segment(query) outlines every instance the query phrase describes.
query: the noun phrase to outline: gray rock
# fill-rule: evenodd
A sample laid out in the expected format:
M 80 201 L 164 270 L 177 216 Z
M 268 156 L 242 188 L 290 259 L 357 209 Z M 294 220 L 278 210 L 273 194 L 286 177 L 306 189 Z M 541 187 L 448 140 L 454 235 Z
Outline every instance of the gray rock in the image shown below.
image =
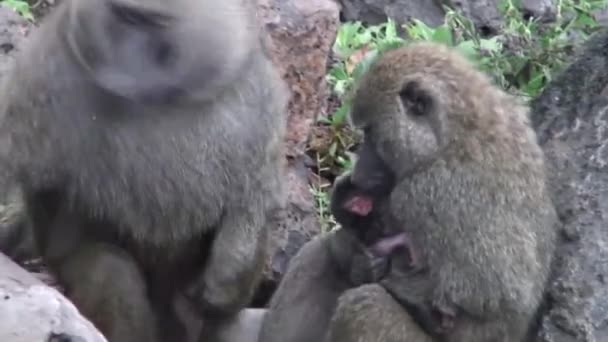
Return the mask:
M 463 14 L 472 20 L 477 28 L 484 34 L 494 34 L 500 32 L 500 27 L 502 23 L 502 19 L 497 6 L 499 0 L 454 0 L 450 1 L 453 8 L 461 10 Z
M 608 341 L 608 245 L 608 233 L 606 222 L 608 213 L 608 30 L 604 30 L 590 39 L 571 65 L 553 80 L 532 105 L 532 119 L 539 135 L 539 140 L 546 152 L 549 166 L 552 172 L 552 188 L 554 192 L 556 206 L 563 222 L 563 232 L 564 240 L 559 250 L 552 281 L 548 289 L 548 309 L 542 318 L 541 325 L 536 341 L 551 342 L 595 342 Z
M 557 8 L 556 4 L 554 0 L 521 0 L 521 8 L 524 12 L 524 13 L 536 18 L 541 18 L 549 20 L 555 17 L 556 12 Z
M 11 9 L 3 5 L 0 5 L 0 84 L 2 84 L 3 77 L 12 66 L 15 56 L 30 30 L 31 24 Z M 6 177 L 6 169 L 0 165 L 0 202 L 6 201 L 8 183 Z M 0 144 L 0 156 L 4 153 L 3 148 L 3 144 Z
M 56 290 L 43 284 L 4 255 L 0 253 L 0 341 L 13 342 L 31 342 L 58 341 L 107 342 L 100 332 L 86 319 L 81 315 L 74 305 Z
M 6 6 L 0 5 L 0 81 L 5 73 L 10 68 L 16 52 L 29 32 L 31 25 L 28 21 L 23 18 L 14 11 Z
M 21 194 L 14 184 L 7 179 L 7 163 L 11 163 L 0 158 L 0 201 L 0 202 L 0 251 L 17 260 L 22 260 L 34 256 L 33 241 L 30 234 L 24 234 L 27 229 L 23 216 Z M 16 54 L 30 31 L 32 24 L 20 16 L 10 8 L 0 5 L 0 85 L 3 81 L 3 77 L 12 66 Z M 0 144 L 0 156 L 5 155 L 6 144 Z M 5 86 L 13 86 L 9 84 Z
M 342 5 L 342 15 L 344 20 L 358 20 L 373 24 L 377 24 L 386 21 L 387 17 L 395 20 L 400 23 L 404 23 L 413 18 L 420 20 L 431 26 L 442 25 L 445 14 L 441 4 L 460 10 L 475 23 L 476 27 L 486 34 L 501 32 L 502 19 L 497 6 L 500 0 L 405 0 L 401 1 L 387 0 L 336 0 Z M 523 12 L 531 16 L 549 19 L 554 17 L 556 7 L 553 0 L 522 0 L 521 5 Z
M 436 26 L 443 23 L 445 13 L 441 4 L 446 4 L 453 8 L 461 10 L 466 16 L 473 20 L 476 26 L 488 33 L 498 32 L 501 24 L 501 17 L 498 11 L 497 6 L 498 0 L 453 0 L 449 1 L 411 0 L 402 1 L 384 0 L 337 0 L 342 6 L 342 12 L 344 20 L 359 20 L 373 24 L 375 24 L 385 21 L 387 17 L 395 20 L 400 23 L 404 23 L 408 21 L 412 18 L 416 18 L 431 26 Z
M 239 313 L 237 317 L 230 325 L 225 327 L 218 336 L 214 336 L 213 340 L 219 342 L 257 342 L 260 329 L 266 313 L 266 309 L 244 309 Z
M 439 25 L 443 22 L 444 12 L 438 1 L 424 0 L 407 0 L 403 1 L 385 0 L 338 0 L 342 7 L 342 15 L 345 20 L 360 20 L 372 24 L 377 24 L 386 21 L 387 17 L 403 23 L 413 18 L 418 19 L 430 25 L 434 26 Z

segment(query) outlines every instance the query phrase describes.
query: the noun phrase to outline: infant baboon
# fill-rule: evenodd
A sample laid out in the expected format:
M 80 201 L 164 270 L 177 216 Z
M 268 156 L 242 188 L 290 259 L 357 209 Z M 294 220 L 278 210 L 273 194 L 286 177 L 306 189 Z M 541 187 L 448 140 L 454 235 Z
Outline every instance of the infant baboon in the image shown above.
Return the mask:
M 373 64 L 356 88 L 351 116 L 354 125 L 364 130 L 365 141 L 395 176 L 397 184 L 390 197 L 390 212 L 401 229 L 405 229 L 415 251 L 419 267 L 398 267 L 393 263 L 388 275 L 379 283 L 406 307 L 415 308 L 410 314 L 421 318 L 424 330 L 445 341 L 522 341 L 541 301 L 555 245 L 557 217 L 547 191 L 543 154 L 530 127 L 527 108 L 511 96 L 494 86 L 487 77 L 456 52 L 444 46 L 428 43 L 419 43 L 387 52 Z M 371 308 L 354 313 L 351 309 L 351 317 L 335 317 L 336 322 L 365 319 L 370 324 L 335 325 L 331 329 L 356 329 L 351 332 L 334 331 L 333 335 L 368 336 L 366 329 L 396 329 L 376 334 L 383 336 L 398 336 L 397 331 L 404 327 L 382 325 L 387 316 L 404 314 Z M 353 183 L 366 178 L 365 173 L 359 173 L 355 164 Z M 336 338 L 334 342 L 352 340 Z M 362 157 L 357 163 L 367 163 Z
M 339 297 L 344 291 L 368 282 L 377 282 L 388 270 L 388 257 L 393 251 L 406 247 L 407 241 L 405 234 L 384 235 L 382 231 L 384 226 L 382 218 L 377 216 L 377 206 L 382 205 L 380 198 L 361 191 L 353 186 L 349 174 L 335 180 L 331 201 L 331 209 L 342 228 L 317 237 L 305 244 L 291 261 L 288 269 L 272 298 L 260 332 L 259 342 L 299 342 L 322 341 Z M 382 194 L 385 199 L 388 193 Z
M 287 89 L 262 49 L 252 2 L 241 0 L 178 0 L 169 2 L 134 0 L 63 0 L 30 37 L 0 95 L 0 143 L 7 145 L 8 154 L 0 156 L 24 191 L 27 214 L 32 220 L 39 250 L 69 296 L 112 342 L 174 340 L 183 339 L 183 326 L 175 316 L 173 299 L 183 294 L 205 321 L 205 328 L 212 329 L 218 321 L 231 319 L 250 301 L 262 272 L 270 214 L 281 205 L 282 191 L 280 180 Z

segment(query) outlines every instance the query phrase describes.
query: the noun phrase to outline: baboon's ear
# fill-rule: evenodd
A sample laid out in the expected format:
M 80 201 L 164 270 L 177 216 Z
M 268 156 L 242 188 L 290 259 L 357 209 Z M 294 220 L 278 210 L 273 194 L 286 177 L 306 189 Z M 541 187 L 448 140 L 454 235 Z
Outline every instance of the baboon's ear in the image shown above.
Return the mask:
M 419 81 L 407 81 L 402 87 L 399 93 L 399 96 L 408 114 L 414 116 L 423 116 L 429 113 L 433 105 L 433 97 L 421 85 Z

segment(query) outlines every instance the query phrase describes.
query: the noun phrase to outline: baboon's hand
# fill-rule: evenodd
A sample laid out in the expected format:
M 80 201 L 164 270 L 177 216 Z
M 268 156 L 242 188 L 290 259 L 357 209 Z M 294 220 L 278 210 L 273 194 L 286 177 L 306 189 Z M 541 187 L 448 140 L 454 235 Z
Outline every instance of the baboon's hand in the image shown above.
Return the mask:
M 388 257 L 397 252 L 401 253 L 400 257 L 406 257 L 410 269 L 415 270 L 419 270 L 421 267 L 420 261 L 413 244 L 408 234 L 404 232 L 401 233 L 384 237 L 380 239 L 371 246 L 370 247 L 370 252 L 379 257 Z
M 265 256 L 266 234 L 258 232 L 261 228 L 260 220 L 247 216 L 241 219 L 229 219 L 220 229 L 211 249 L 211 253 L 203 271 L 191 286 L 187 289 L 186 294 L 202 315 L 208 318 L 231 316 L 247 305 L 251 299 L 260 277 Z
M 361 252 L 354 255 L 351 263 L 350 278 L 353 286 L 358 286 L 369 283 L 373 283 L 378 281 L 388 274 L 390 265 L 390 261 L 388 256 L 378 256 L 364 248 Z

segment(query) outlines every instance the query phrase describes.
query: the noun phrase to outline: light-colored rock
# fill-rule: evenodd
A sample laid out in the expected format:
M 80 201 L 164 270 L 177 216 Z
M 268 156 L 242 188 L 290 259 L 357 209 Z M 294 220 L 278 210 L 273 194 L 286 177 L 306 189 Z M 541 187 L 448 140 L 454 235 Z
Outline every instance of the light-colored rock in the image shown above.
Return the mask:
M 2 77 L 10 67 L 15 55 L 31 28 L 31 24 L 13 10 L 4 5 L 0 5 L 0 81 Z
M 22 234 L 23 230 L 27 229 L 22 213 L 23 202 L 20 197 L 21 195 L 17 188 L 7 179 L 7 167 L 0 162 L 0 252 L 6 253 L 14 259 L 23 260 L 33 256 L 33 241 L 28 234 Z M 5 6 L 0 5 L 0 84 L 2 84 L 3 77 L 8 71 L 12 67 L 15 56 L 31 29 L 32 25 L 13 10 Z M 6 145 L 0 144 L 0 156 L 5 154 Z
M 266 309 L 243 309 L 238 315 L 236 319 L 230 325 L 225 327 L 220 335 L 214 338 L 214 341 L 219 342 L 257 342 L 260 329 L 266 313 Z
M 61 341 L 108 342 L 88 320 L 83 317 L 72 303 L 56 290 L 43 284 L 4 255 L 0 253 L 0 341 L 7 342 L 41 342 L 48 341 L 55 334 L 68 338 Z
M 556 208 L 564 224 L 563 231 L 564 240 L 559 250 L 552 281 L 548 289 L 549 307 L 542 320 L 541 328 L 536 341 L 549 342 L 608 342 L 608 232 L 606 220 L 608 216 L 608 51 L 608 31 L 606 29 L 588 41 L 578 57 L 561 74 L 556 76 L 539 97 L 533 101 L 532 120 L 538 132 L 540 141 L 547 155 L 549 168 L 552 173 L 551 187 L 554 192 Z
M 387 17 L 402 23 L 407 21 L 413 17 L 433 26 L 440 25 L 443 21 L 444 12 L 438 1 L 426 0 L 411 0 L 405 1 L 383 0 L 338 0 L 342 7 L 342 15 L 345 20 L 360 20 L 372 24 L 376 24 L 385 22 Z

